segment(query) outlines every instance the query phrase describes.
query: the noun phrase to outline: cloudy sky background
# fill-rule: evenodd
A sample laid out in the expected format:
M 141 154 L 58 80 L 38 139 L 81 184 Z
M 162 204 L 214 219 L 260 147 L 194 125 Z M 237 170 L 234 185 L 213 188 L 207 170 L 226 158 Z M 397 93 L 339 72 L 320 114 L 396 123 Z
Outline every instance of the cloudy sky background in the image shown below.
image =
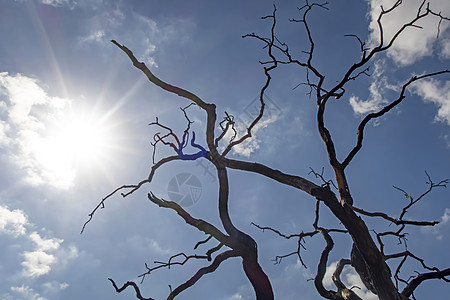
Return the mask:
M 179 252 L 194 253 L 193 246 L 205 236 L 184 224 L 173 212 L 159 209 L 146 200 L 148 190 L 167 199 L 167 184 L 177 173 L 188 172 L 201 180 L 202 192 L 198 202 L 187 209 L 195 216 L 219 225 L 217 210 L 217 184 L 206 161 L 174 163 L 159 170 L 153 183 L 125 199 L 118 196 L 108 200 L 105 208 L 97 213 L 82 235 L 80 231 L 90 212 L 103 197 L 120 185 L 136 183 L 147 176 L 152 164 L 151 138 L 157 129 L 146 125 L 158 118 L 163 123 L 182 133 L 186 123 L 180 108 L 189 104 L 150 85 L 123 53 L 109 41 L 114 39 L 128 47 L 162 79 L 194 92 L 207 102 L 218 104 L 218 120 L 225 111 L 233 114 L 241 127 L 248 123 L 255 110 L 255 100 L 265 80 L 259 60 L 265 60 L 265 51 L 256 40 L 240 38 L 244 34 L 254 32 L 267 36 L 270 24 L 259 17 L 272 13 L 272 1 L 220 2 L 63 0 L 1 0 L 0 5 L 0 239 L 0 299 L 131 299 L 132 291 L 117 295 L 106 278 L 111 277 L 119 283 L 134 279 L 145 271 L 144 262 L 162 261 Z M 364 147 L 347 171 L 356 205 L 371 211 L 385 210 L 397 217 L 406 200 L 392 185 L 400 187 L 417 196 L 427 189 L 425 169 L 435 181 L 450 178 L 450 77 L 446 75 L 418 82 L 410 88 L 402 105 L 368 127 Z M 293 256 L 274 266 L 271 258 L 296 250 L 296 241 L 284 241 L 268 232 L 261 232 L 249 223 L 274 227 L 287 234 L 311 230 L 315 203 L 310 197 L 260 177 L 231 171 L 230 211 L 237 226 L 255 237 L 259 244 L 261 262 L 272 281 L 278 299 L 297 299 L 300 293 L 307 299 L 319 299 L 311 281 L 323 243 L 321 238 L 308 239 L 303 257 L 309 269 L 303 268 Z M 326 116 L 341 157 L 354 145 L 356 127 L 362 116 L 395 99 L 401 85 L 413 75 L 448 68 L 450 56 L 450 23 L 442 22 L 437 40 L 437 18 L 421 23 L 423 29 L 409 30 L 386 55 L 376 57 L 370 69 L 371 76 L 351 83 L 344 97 L 329 105 Z M 273 82 L 268 91 L 268 113 L 256 130 L 256 136 L 230 154 L 238 158 L 260 162 L 289 173 L 307 177 L 310 167 L 318 170 L 327 165 L 326 154 L 315 128 L 315 101 L 308 98 L 303 70 L 292 68 L 282 68 L 273 74 Z M 379 38 L 374 21 L 381 2 L 387 6 L 393 1 L 352 1 L 347 6 L 332 2 L 327 10 L 317 10 L 311 14 L 311 26 L 317 47 L 314 62 L 327 77 L 327 84 L 332 85 L 360 55 L 358 41 L 343 34 L 356 34 L 372 46 Z M 443 221 L 437 227 L 424 229 L 409 228 L 408 248 L 430 264 L 445 268 L 450 256 L 447 249 L 450 230 L 449 190 L 440 188 L 409 211 L 409 218 Z M 238 260 L 230 260 L 183 294 L 180 299 L 254 299 L 253 293 Z M 188 279 L 203 264 L 194 261 L 181 267 L 158 271 L 147 277 L 142 287 L 143 294 L 159 299 L 165 298 L 169 290 Z M 296 0 L 278 3 L 279 37 L 297 51 L 306 50 L 304 31 L 298 24 L 289 23 L 287 19 L 298 17 Z M 385 19 L 386 36 L 390 36 L 402 23 L 415 15 L 418 1 L 408 1 L 398 12 Z M 416 293 L 418 299 L 433 299 L 450 292 L 443 282 L 426 282 Z M 188 111 L 200 143 L 205 120 L 201 111 L 192 106 Z M 348 257 L 350 249 L 349 239 L 335 236 L 345 246 L 332 251 L 330 270 L 341 257 Z M 432 1 L 431 8 L 450 16 L 450 6 L 446 0 Z M 350 269 L 342 277 L 351 285 L 360 285 Z M 393 240 L 389 253 L 402 251 L 404 246 Z M 322 217 L 323 224 L 339 225 L 325 212 Z M 159 146 L 155 155 L 160 158 L 173 153 Z M 414 263 L 403 275 L 407 279 L 419 266 Z M 369 224 L 385 231 L 387 226 L 370 219 Z M 361 289 L 367 299 L 376 299 L 368 292 Z M 325 176 L 331 176 L 331 170 L 325 167 Z

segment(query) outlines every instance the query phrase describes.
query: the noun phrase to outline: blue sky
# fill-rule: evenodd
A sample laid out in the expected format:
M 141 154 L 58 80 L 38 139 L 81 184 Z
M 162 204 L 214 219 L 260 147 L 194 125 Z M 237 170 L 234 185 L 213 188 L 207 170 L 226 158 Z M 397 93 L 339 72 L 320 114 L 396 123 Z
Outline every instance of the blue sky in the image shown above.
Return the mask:
M 109 199 L 104 209 L 97 212 L 81 236 L 80 231 L 89 214 L 103 197 L 120 185 L 136 183 L 147 177 L 152 165 L 152 149 L 150 142 L 157 129 L 147 125 L 159 117 L 160 122 L 181 133 L 187 123 L 180 108 L 188 103 L 151 85 L 110 40 L 114 39 L 128 47 L 162 79 L 194 92 L 207 102 L 217 103 L 219 120 L 226 111 L 234 115 L 240 128 L 248 124 L 265 77 L 259 61 L 267 57 L 259 41 L 240 37 L 252 32 L 267 36 L 271 24 L 259 17 L 272 13 L 273 1 L 203 1 L 1 0 L 0 7 L 0 228 L 0 300 L 37 299 L 133 299 L 131 290 L 117 295 L 106 278 L 111 277 L 120 283 L 135 279 L 146 270 L 144 264 L 165 260 L 179 252 L 195 253 L 194 245 L 205 237 L 169 211 L 157 208 L 145 198 L 149 191 L 167 199 L 169 181 L 180 173 L 187 173 L 199 178 L 201 193 L 187 211 L 218 226 L 217 183 L 206 160 L 198 162 L 176 162 L 159 170 L 154 181 L 126 199 L 117 196 Z M 408 90 L 406 99 L 398 108 L 368 126 L 363 148 L 347 170 L 350 186 L 356 205 L 371 211 L 385 211 L 397 217 L 406 200 L 392 185 L 405 189 L 414 197 L 427 189 L 425 170 L 435 182 L 450 177 L 450 76 L 446 75 L 419 82 Z M 277 299 L 320 299 L 311 281 L 323 243 L 321 238 L 308 239 L 303 257 L 308 269 L 303 268 L 293 256 L 276 265 L 270 259 L 296 249 L 296 242 L 283 240 L 268 232 L 262 232 L 249 223 L 274 227 L 287 234 L 311 230 L 315 201 L 305 194 L 256 175 L 230 171 L 230 213 L 237 227 L 253 236 L 259 244 L 261 264 L 271 280 Z M 311 167 L 331 178 L 325 150 L 315 126 L 315 101 L 307 96 L 308 88 L 297 84 L 306 81 L 303 69 L 287 67 L 277 69 L 267 93 L 270 109 L 250 141 L 230 153 L 231 157 L 263 163 L 273 168 L 315 180 L 308 172 Z M 371 75 L 350 83 L 345 96 L 328 106 L 326 117 L 341 158 L 354 146 L 357 125 L 362 116 L 394 99 L 399 87 L 413 75 L 448 68 L 450 59 L 450 23 L 441 23 L 440 37 L 436 40 L 437 20 L 433 18 L 420 29 L 408 31 L 389 52 L 376 58 L 371 65 Z M 311 26 L 316 44 L 315 64 L 327 77 L 327 83 L 332 85 L 360 55 L 358 41 L 343 35 L 356 34 L 370 44 L 378 40 L 373 21 L 381 1 L 330 1 L 329 10 L 317 10 L 311 14 Z M 443 221 L 431 229 L 409 228 L 408 249 L 437 267 L 448 268 L 450 224 L 449 189 L 439 188 L 409 211 L 408 218 Z M 253 299 L 254 295 L 238 260 L 230 260 L 181 295 L 179 299 Z M 183 266 L 154 272 L 141 284 L 144 295 L 164 300 L 170 289 L 186 280 L 203 264 L 194 261 Z M 303 29 L 287 20 L 298 17 L 297 1 L 277 1 L 279 37 L 297 51 L 305 50 L 307 46 Z M 388 36 L 408 17 L 415 14 L 418 1 L 408 1 L 396 14 L 386 19 L 385 29 Z M 417 299 L 436 299 L 450 292 L 448 285 L 438 281 L 424 283 L 416 292 Z M 189 107 L 188 112 L 199 142 L 204 144 L 205 116 L 197 107 Z M 342 246 L 333 251 L 330 258 L 330 269 L 340 258 L 349 256 L 350 241 L 342 237 Z M 431 1 L 431 8 L 450 16 L 450 6 L 446 0 Z M 349 284 L 359 284 L 351 270 L 346 270 L 345 277 Z M 158 159 L 173 152 L 160 146 L 155 154 Z M 388 228 L 386 223 L 368 220 L 378 231 Z M 325 212 L 321 220 L 326 224 L 339 225 Z M 404 246 L 393 241 L 391 252 L 402 251 Z M 376 299 L 368 292 L 361 289 L 367 299 Z M 411 272 L 420 267 L 412 263 Z

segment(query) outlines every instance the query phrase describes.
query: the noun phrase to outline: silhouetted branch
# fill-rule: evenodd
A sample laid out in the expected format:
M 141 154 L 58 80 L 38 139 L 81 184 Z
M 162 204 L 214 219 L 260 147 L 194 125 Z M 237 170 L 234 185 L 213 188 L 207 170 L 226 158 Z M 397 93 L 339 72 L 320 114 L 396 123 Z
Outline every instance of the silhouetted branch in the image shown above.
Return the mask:
M 101 202 L 97 205 L 89 215 L 89 219 L 85 222 L 80 233 L 81 235 L 85 229 L 87 224 L 91 221 L 95 213 L 99 209 L 103 209 L 105 206 L 105 201 L 112 196 L 118 192 L 125 189 L 131 189 L 126 193 L 121 193 L 122 197 L 126 197 L 139 189 L 143 184 L 151 182 L 157 169 L 163 165 L 172 161 L 180 159 L 178 156 L 170 156 L 162 159 L 152 166 L 151 171 L 147 179 L 141 181 L 137 184 L 133 185 L 124 185 L 115 189 L 115 190 L 103 198 Z
M 229 142 L 231 142 L 236 138 L 237 134 L 237 132 L 234 125 L 235 125 L 234 117 L 233 115 L 229 115 L 226 111 L 225 114 L 226 115 L 222 121 L 219 124 L 222 130 L 222 133 L 216 138 L 215 142 L 215 146 L 218 147 L 218 144 L 221 139 L 226 135 L 230 128 L 233 132 L 232 136 L 230 138 Z M 224 128 L 223 123 L 225 123 L 225 127 Z
M 332 279 L 335 285 L 338 289 L 345 289 L 346 287 L 342 282 L 340 278 L 340 276 L 342 272 L 345 265 L 350 265 L 351 261 L 348 259 L 340 259 L 337 264 L 336 267 L 335 271 L 333 272 Z
M 200 245 L 208 242 L 212 237 L 212 235 L 208 236 L 205 240 L 201 241 L 200 241 L 194 246 L 194 250 L 198 248 L 199 245 L 200 247 Z
M 233 250 L 228 250 L 218 255 L 217 255 L 213 262 L 208 266 L 200 269 L 187 281 L 176 288 L 172 291 L 167 299 L 169 300 L 173 298 L 180 293 L 193 285 L 202 277 L 207 274 L 215 271 L 219 266 L 222 262 L 230 258 L 240 256 Z
M 357 212 L 367 216 L 374 217 L 380 217 L 393 223 L 397 225 L 405 224 L 406 225 L 427 226 L 433 226 L 440 223 L 438 222 L 440 221 L 422 221 L 404 220 L 396 219 L 387 215 L 386 213 L 380 212 L 369 212 L 354 206 L 353 205 L 352 209 Z
M 419 262 L 423 268 L 433 273 L 437 272 L 438 273 L 442 271 L 437 268 L 438 267 L 431 267 L 426 264 L 424 260 L 418 257 L 409 251 L 405 251 L 403 252 L 391 254 L 385 256 L 386 260 L 397 258 L 402 258 L 402 259 L 398 265 L 394 274 L 394 277 L 396 281 L 397 287 L 398 289 L 398 281 L 400 281 L 408 285 L 408 281 L 404 279 L 401 279 L 399 275 L 403 266 L 405 263 L 408 257 L 409 257 Z M 449 275 L 444 275 L 447 276 Z
M 286 238 L 284 239 L 298 238 L 297 243 L 297 249 L 294 251 L 287 254 L 281 255 L 277 255 L 274 260 L 275 264 L 280 264 L 283 259 L 291 256 L 296 255 L 303 267 L 307 268 L 307 267 L 302 258 L 300 253 L 301 249 L 307 250 L 303 244 L 305 237 L 313 237 L 321 231 L 317 230 L 307 232 L 303 232 L 296 234 L 286 235 L 275 229 L 271 227 L 263 226 L 258 225 L 252 222 L 251 224 L 263 231 L 267 230 L 271 231 L 275 233 L 281 237 Z M 342 229 L 327 229 L 328 232 L 347 233 L 347 231 Z
M 169 208 L 177 212 L 178 215 L 184 219 L 186 223 L 190 225 L 207 234 L 212 236 L 222 243 L 226 245 L 231 245 L 230 237 L 224 234 L 218 229 L 213 225 L 201 219 L 194 218 L 185 210 L 178 204 L 176 202 L 163 200 L 156 197 L 153 193 L 148 193 L 148 199 L 152 202 L 156 204 L 161 207 Z
M 422 273 L 418 275 L 410 281 L 408 285 L 402 290 L 401 294 L 406 297 L 410 297 L 414 291 L 423 281 L 431 279 L 441 279 L 447 282 L 450 282 L 450 280 L 446 277 L 450 276 L 450 268 L 449 268 L 439 271 L 430 272 L 426 273 Z
M 314 178 L 320 178 L 323 182 L 323 187 L 330 187 L 330 183 L 335 189 L 337 189 L 336 185 L 334 183 L 331 179 L 329 180 L 325 180 L 325 178 L 323 176 L 324 171 L 324 167 L 322 167 L 321 173 L 316 172 L 313 168 L 310 167 L 310 171 L 311 170 L 308 174 L 312 174 L 316 177 Z
M 196 95 L 188 91 L 178 87 L 174 86 L 163 81 L 154 75 L 147 66 L 143 62 L 139 62 L 131 50 L 130 50 L 125 46 L 120 44 L 114 40 L 111 40 L 111 42 L 121 49 L 130 59 L 135 67 L 142 71 L 146 75 L 150 82 L 169 92 L 177 95 L 191 101 L 199 106 L 205 110 L 210 110 L 209 104 L 207 104 Z
M 305 237 L 313 237 L 320 232 L 326 243 L 318 263 L 314 283 L 320 295 L 328 299 L 360 299 L 353 291 L 345 286 L 340 279 L 344 266 L 351 264 L 368 288 L 377 293 L 380 300 L 402 300 L 398 288 L 398 281 L 405 283 L 406 287 L 401 293 L 408 298 L 422 281 L 437 278 L 448 281 L 449 269 L 441 270 L 425 265 L 424 261 L 408 251 L 385 255 L 382 237 L 393 236 L 406 245 L 406 235 L 403 231 L 406 225 L 433 226 L 437 221 L 424 221 L 404 220 L 407 210 L 423 198 L 435 187 L 445 187 L 449 180 L 433 183 L 427 172 L 429 189 L 415 199 L 398 187 L 409 201 L 403 208 L 399 218 L 394 218 L 383 212 L 370 212 L 354 206 L 345 170 L 362 147 L 365 128 L 369 121 L 385 115 L 404 100 L 407 88 L 415 81 L 450 73 L 446 70 L 414 76 L 402 86 L 397 98 L 376 112 L 366 115 L 358 125 L 356 143 L 347 155 L 339 156 L 331 134 L 325 123 L 325 109 L 330 98 L 338 99 L 344 96 L 348 83 L 365 75 L 369 76 L 369 66 L 375 56 L 390 49 L 407 28 L 421 28 L 417 23 L 427 16 L 439 17 L 438 36 L 442 20 L 450 20 L 429 8 L 429 3 L 423 1 L 417 10 L 417 14 L 399 28 L 389 40 L 385 41 L 382 19 L 401 5 L 401 0 L 386 8 L 382 7 L 377 20 L 380 41 L 371 49 L 356 35 L 346 35 L 357 39 L 362 54 L 353 64 L 346 68 L 337 82 L 325 82 L 325 76 L 314 63 L 316 46 L 309 22 L 310 13 L 315 8 L 327 9 L 327 3 L 311 3 L 307 0 L 306 4 L 298 8 L 301 17 L 290 21 L 300 24 L 306 32 L 307 50 L 299 53 L 302 59 L 294 57 L 294 51 L 276 35 L 277 9 L 274 5 L 272 14 L 261 18 L 272 22 L 268 38 L 254 33 L 243 35 L 260 41 L 267 52 L 268 58 L 260 63 L 264 71 L 265 81 L 260 90 L 259 99 L 259 112 L 246 129 L 245 133 L 238 138 L 233 116 L 225 112 L 225 117 L 219 124 L 221 131 L 218 137 L 215 136 L 216 116 L 216 106 L 205 102 L 196 95 L 179 87 L 167 83 L 155 76 L 143 62 L 139 62 L 129 49 L 113 40 L 112 42 L 128 56 L 135 67 L 142 71 L 152 83 L 168 92 L 176 94 L 189 101 L 189 105 L 181 109 L 187 122 L 186 128 L 181 136 L 177 136 L 170 128 L 157 121 L 151 124 L 159 127 L 164 133 L 155 133 L 153 146 L 159 142 L 172 148 L 178 155 L 165 158 L 154 165 L 148 178 L 135 185 L 123 185 L 105 197 L 89 215 L 89 219 L 84 225 L 82 231 L 98 209 L 104 207 L 104 201 L 121 190 L 129 190 L 123 197 L 129 195 L 151 181 L 154 173 L 158 167 L 173 160 L 193 160 L 204 156 L 215 166 L 219 183 L 218 204 L 219 219 L 226 233 L 204 220 L 195 218 L 177 203 L 157 198 L 152 192 L 148 194 L 149 200 L 159 206 L 172 209 L 187 223 L 208 235 L 206 239 L 197 243 L 194 249 L 214 238 L 219 243 L 206 251 L 205 255 L 188 255 L 182 252 L 169 258 L 167 262 L 155 262 L 158 266 L 148 267 L 142 278 L 157 269 L 177 265 L 183 265 L 191 259 L 214 260 L 211 264 L 198 270 L 191 278 L 170 292 L 168 299 L 172 299 L 181 292 L 193 285 L 204 275 L 215 271 L 221 263 L 231 257 L 242 258 L 243 269 L 253 287 L 258 300 L 274 299 L 274 295 L 268 278 L 258 262 L 257 243 L 251 236 L 241 231 L 233 224 L 229 212 L 229 195 L 228 168 L 258 174 L 303 191 L 315 199 L 316 205 L 312 231 L 286 235 L 275 229 L 252 224 L 262 230 L 268 230 L 286 239 L 297 238 L 297 250 L 275 258 L 276 263 L 289 256 L 296 255 L 304 266 L 300 253 Z M 284 65 L 296 65 L 306 72 L 306 84 L 310 89 L 310 96 L 315 93 L 317 108 L 317 127 L 327 152 L 329 162 L 335 174 L 335 181 L 325 179 L 322 172 L 318 173 L 311 169 L 313 175 L 324 183 L 320 186 L 302 177 L 288 174 L 259 163 L 254 163 L 226 158 L 227 154 L 236 146 L 252 137 L 252 133 L 264 114 L 266 104 L 263 97 L 271 82 L 273 70 Z M 333 279 L 338 291 L 327 290 L 323 283 L 329 257 L 334 245 L 331 232 L 347 233 L 351 237 L 353 245 L 350 260 L 341 258 L 334 272 Z M 207 148 L 195 143 L 195 133 L 189 129 L 192 123 L 186 111 L 194 103 L 206 113 L 206 128 L 205 133 Z M 396 230 L 375 233 L 379 246 L 375 245 L 374 237 L 364 221 L 358 214 L 373 217 L 378 217 L 399 226 Z M 430 272 L 419 274 L 409 282 L 398 276 L 408 257 L 414 259 Z M 318 226 L 321 202 L 327 207 L 345 229 L 331 229 Z M 394 275 L 397 286 L 392 281 L 390 270 L 385 261 L 393 258 L 402 258 Z M 134 288 L 139 299 L 144 299 L 135 283 L 129 282 L 119 289 L 111 278 L 115 291 L 120 292 L 130 286 Z M 231 134 L 230 139 L 223 152 L 219 153 L 217 149 L 220 141 Z M 197 151 L 188 155 L 185 150 L 189 144 Z M 218 254 L 212 259 L 212 255 L 224 246 L 229 248 Z M 338 190 L 340 200 L 331 189 L 331 185 Z M 341 162 L 337 157 L 345 157 Z
M 111 282 L 117 293 L 120 293 L 130 286 L 133 287 L 136 293 L 136 297 L 141 300 L 155 300 L 152 298 L 147 298 L 143 297 L 141 293 L 139 288 L 135 282 L 131 282 L 129 281 L 124 284 L 121 288 L 118 288 L 116 284 L 113 279 L 109 278 L 107 279 Z
M 262 39 L 265 41 L 268 48 L 268 54 L 271 59 L 272 65 L 268 67 L 264 67 L 264 73 L 266 77 L 266 81 L 260 91 L 259 97 L 260 107 L 259 113 L 247 128 L 246 132 L 243 136 L 236 140 L 231 141 L 222 153 L 222 156 L 226 156 L 233 147 L 242 143 L 249 138 L 252 137 L 252 131 L 253 129 L 261 119 L 263 117 L 265 106 L 264 98 L 264 94 L 269 85 L 271 80 L 270 71 L 276 68 L 278 63 L 274 56 L 272 52 L 276 41 L 275 36 L 276 16 L 275 18 L 276 11 L 276 7 L 274 4 L 273 14 L 269 16 L 263 17 L 263 19 L 272 19 L 273 21 L 271 31 L 271 39 Z
M 187 262 L 192 259 L 202 259 L 211 260 L 205 255 L 187 255 L 184 253 L 179 253 L 174 255 L 169 258 L 168 262 L 166 262 L 154 261 L 154 263 L 159 265 L 150 268 L 146 262 L 145 265 L 146 268 L 148 270 L 137 277 L 142 277 L 141 282 L 141 283 L 144 281 L 145 277 L 155 270 L 163 268 L 168 268 L 169 270 L 171 266 L 178 265 L 182 266 L 183 265 Z M 179 257 L 181 257 L 185 258 L 180 261 L 173 261 L 174 259 Z
M 405 92 L 407 87 L 414 82 L 422 79 L 432 77 L 443 74 L 450 73 L 450 69 L 438 72 L 430 73 L 419 76 L 414 76 L 407 82 L 402 86 L 400 93 L 397 99 L 389 104 L 385 106 L 377 112 L 371 113 L 366 116 L 361 122 L 358 127 L 357 134 L 357 141 L 356 145 L 350 152 L 344 160 L 341 167 L 345 168 L 351 161 L 358 152 L 361 149 L 364 135 L 364 131 L 365 127 L 370 120 L 381 117 L 386 113 L 390 111 L 399 104 L 405 99 Z
M 317 271 L 314 281 L 315 286 L 317 290 L 321 296 L 327 299 L 335 299 L 335 293 L 326 289 L 323 285 L 323 281 L 326 271 L 329 253 L 330 253 L 334 246 L 334 243 L 331 237 L 325 229 L 320 228 L 319 231 L 323 236 L 325 241 L 326 241 L 326 245 L 322 253 L 318 264 Z

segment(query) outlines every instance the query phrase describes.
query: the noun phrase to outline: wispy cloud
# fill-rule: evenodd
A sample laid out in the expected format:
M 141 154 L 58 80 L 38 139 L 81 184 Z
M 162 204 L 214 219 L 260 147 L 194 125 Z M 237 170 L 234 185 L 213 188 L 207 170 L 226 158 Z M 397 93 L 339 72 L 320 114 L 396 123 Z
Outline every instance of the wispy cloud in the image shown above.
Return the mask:
M 268 118 L 260 120 L 260 121 L 252 130 L 252 137 L 249 138 L 242 143 L 237 145 L 233 149 L 233 153 L 236 154 L 241 155 L 245 157 L 250 157 L 250 155 L 260 148 L 261 138 L 259 138 L 259 135 L 263 129 L 267 127 L 278 120 L 279 116 L 272 116 Z M 249 124 L 245 122 L 240 123 L 236 123 L 236 128 L 238 132 L 242 133 L 246 132 L 247 128 Z
M 265 104 L 266 104 L 263 116 L 259 121 L 252 129 L 252 136 L 240 144 L 233 146 L 233 154 L 242 155 L 240 156 L 249 157 L 253 153 L 260 148 L 262 140 L 260 137 L 262 131 L 273 123 L 280 119 L 280 118 L 284 112 L 277 105 L 274 100 L 273 100 L 266 95 L 264 95 Z M 247 129 L 259 114 L 260 106 L 259 98 L 257 97 L 240 112 L 234 114 L 235 129 L 237 133 L 236 140 L 247 133 Z M 229 130 L 222 140 L 228 143 L 235 132 Z
M 369 95 L 367 100 L 361 100 L 358 96 L 352 95 L 349 100 L 349 102 L 353 110 L 356 115 L 364 115 L 368 113 L 378 111 L 385 105 L 389 102 L 385 97 L 385 93 L 388 91 L 393 91 L 398 90 L 397 86 L 389 82 L 386 76 L 384 76 L 384 71 L 387 63 L 383 60 L 377 60 L 374 64 L 374 71 L 371 77 L 372 81 L 369 87 Z
M 112 39 L 117 40 L 119 43 L 127 45 L 135 54 L 137 58 L 152 67 L 158 67 L 155 57 L 159 45 L 170 42 L 176 42 L 179 48 L 185 42 L 189 41 L 189 39 L 195 26 L 193 22 L 186 18 L 178 18 L 158 23 L 153 19 L 143 15 L 136 11 L 126 15 L 122 12 L 120 3 L 115 8 L 99 12 L 86 21 L 86 29 L 87 33 L 79 38 L 80 45 L 99 43 L 108 43 Z
M 83 43 L 97 42 L 101 42 L 105 37 L 105 31 L 101 29 L 97 30 L 92 31 L 89 35 L 88 33 L 88 35 L 81 38 L 80 37 L 80 42 Z
M 443 215 L 441 217 L 440 223 L 434 226 L 422 227 L 421 230 L 423 233 L 427 234 L 431 233 L 435 235 L 437 239 L 442 240 L 444 237 L 444 229 L 449 226 L 448 225 L 450 220 L 450 208 L 446 208 Z
M 49 293 L 53 293 L 58 292 L 67 288 L 68 286 L 69 288 L 69 284 L 65 283 L 66 282 L 60 283 L 61 282 L 51 281 L 53 282 L 48 282 L 43 284 L 43 286 Z
M 249 300 L 254 298 L 254 293 L 252 288 L 249 284 L 247 285 L 243 285 L 239 287 L 238 292 L 222 300 Z

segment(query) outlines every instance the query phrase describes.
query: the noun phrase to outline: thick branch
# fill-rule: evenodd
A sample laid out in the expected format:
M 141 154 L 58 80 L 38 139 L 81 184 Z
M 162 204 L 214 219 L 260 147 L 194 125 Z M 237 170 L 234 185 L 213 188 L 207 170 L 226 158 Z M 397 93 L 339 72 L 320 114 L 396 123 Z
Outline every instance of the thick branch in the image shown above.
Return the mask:
M 225 159 L 226 166 L 232 169 L 242 170 L 259 174 L 277 181 L 281 183 L 301 190 L 313 196 L 317 196 L 314 192 L 318 189 L 322 189 L 320 186 L 302 177 L 294 175 L 290 175 L 262 164 L 254 162 L 255 163 L 238 160 L 229 159 Z
M 201 219 L 194 218 L 185 210 L 178 204 L 176 202 L 163 200 L 158 198 L 153 194 L 149 192 L 148 196 L 149 200 L 154 203 L 161 207 L 169 208 L 177 212 L 177 214 L 181 216 L 185 221 L 188 224 L 207 234 L 212 236 L 222 243 L 226 245 L 231 247 L 233 245 L 230 239 L 230 237 L 224 234 L 218 229 L 213 225 Z
M 114 40 L 110 41 L 121 49 L 130 59 L 135 67 L 142 71 L 151 82 L 161 88 L 169 92 L 177 95 L 191 101 L 196 104 L 201 108 L 207 113 L 206 132 L 206 140 L 210 151 L 213 155 L 217 155 L 217 151 L 214 142 L 214 131 L 216 119 L 216 108 L 215 104 L 210 104 L 206 103 L 202 100 L 196 95 L 188 91 L 176 86 L 174 86 L 163 81 L 154 75 L 147 66 L 143 62 L 139 62 L 131 50 L 130 50 L 125 46 L 118 43 Z
M 173 85 L 167 83 L 163 81 L 154 75 L 147 66 L 143 62 L 139 62 L 131 50 L 130 50 L 125 46 L 120 44 L 114 40 L 111 40 L 111 42 L 121 49 L 130 59 L 135 67 L 142 71 L 146 75 L 150 82 L 171 93 L 173 93 L 179 96 L 187 99 L 193 102 L 205 110 L 207 110 L 211 107 L 207 104 L 196 95 L 188 91 Z

